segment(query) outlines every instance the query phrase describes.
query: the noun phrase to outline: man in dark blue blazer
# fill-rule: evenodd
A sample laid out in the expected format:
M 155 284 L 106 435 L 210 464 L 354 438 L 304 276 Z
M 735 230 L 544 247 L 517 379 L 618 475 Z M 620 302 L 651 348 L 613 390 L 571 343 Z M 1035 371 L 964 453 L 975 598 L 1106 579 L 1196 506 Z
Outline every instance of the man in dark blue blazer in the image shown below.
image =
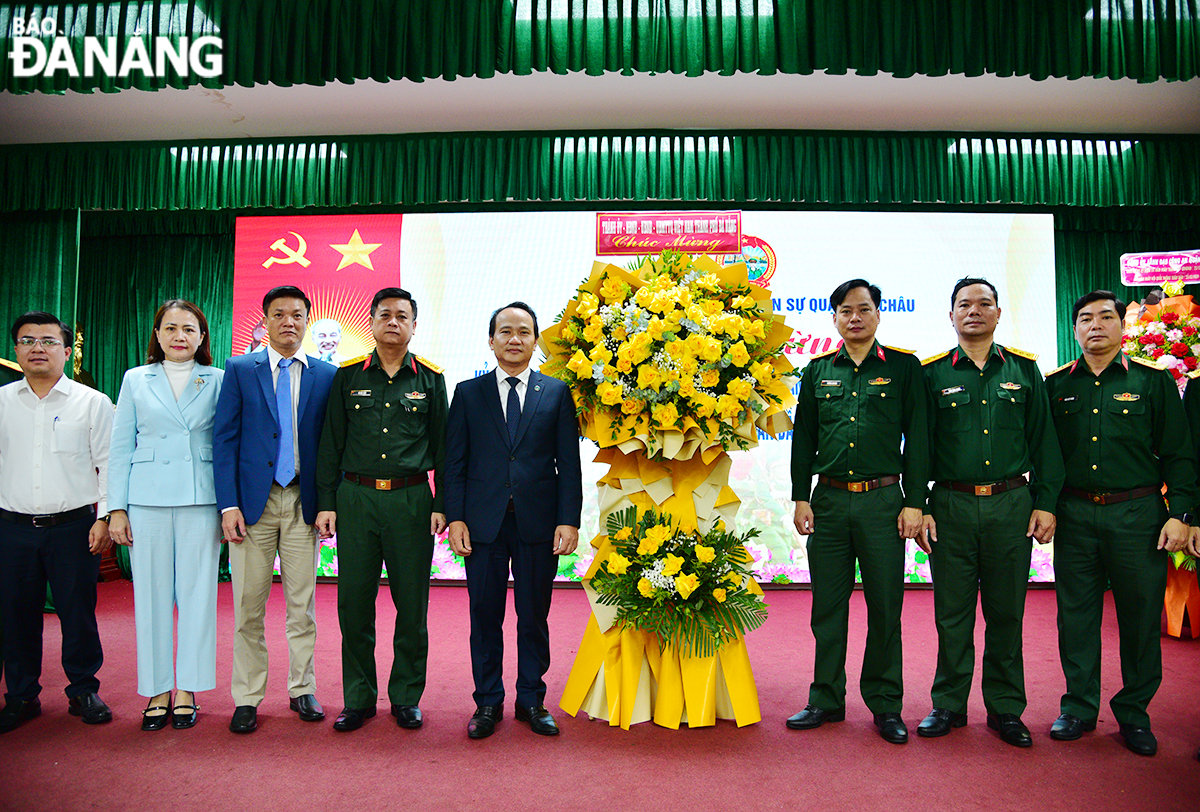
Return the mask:
M 499 361 L 496 371 L 458 384 L 450 407 L 447 429 L 445 500 L 451 548 L 464 557 L 470 602 L 472 664 L 477 708 L 468 725 L 469 738 L 489 737 L 502 716 L 504 693 L 502 674 L 503 626 L 510 561 L 513 578 L 518 642 L 515 718 L 528 722 L 535 734 L 557 735 L 556 721 L 544 706 L 546 687 L 543 677 L 550 663 L 548 616 L 558 556 L 570 554 L 577 547 L 582 499 L 578 425 L 572 396 L 566 384 L 528 368 L 538 334 L 536 316 L 526 303 L 515 302 L 493 313 L 489 327 L 489 344 Z
M 286 600 L 290 707 L 304 721 L 320 721 L 325 715 L 315 696 L 313 657 L 316 631 L 314 593 L 319 544 L 314 527 L 316 516 L 316 456 L 327 403 L 336 368 L 301 351 L 311 303 L 302 291 L 289 285 L 271 289 L 264 298 L 263 307 L 269 344 L 265 350 L 231 358 L 226 364 L 224 383 L 217 403 L 213 439 L 213 459 L 218 508 L 222 511 L 222 529 L 229 548 L 235 608 L 235 630 L 232 687 L 235 709 L 229 729 L 238 734 L 256 730 L 256 710 L 265 695 L 268 668 L 263 617 L 272 582 L 275 556 L 279 555 L 281 580 Z

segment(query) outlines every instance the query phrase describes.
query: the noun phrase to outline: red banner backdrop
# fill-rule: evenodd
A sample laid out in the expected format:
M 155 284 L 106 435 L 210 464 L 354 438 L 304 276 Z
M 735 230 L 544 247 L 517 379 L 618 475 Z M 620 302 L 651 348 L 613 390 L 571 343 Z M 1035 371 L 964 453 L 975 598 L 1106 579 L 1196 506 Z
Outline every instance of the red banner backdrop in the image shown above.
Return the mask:
M 400 245 L 402 214 L 383 215 L 357 215 L 238 217 L 235 230 L 235 271 L 233 295 L 233 356 L 265 346 L 265 330 L 262 325 L 262 297 L 269 289 L 281 285 L 294 285 L 305 292 L 313 304 L 303 348 L 308 353 L 336 363 L 369 352 L 375 345 L 369 329 L 369 304 L 374 293 L 381 288 L 400 285 Z

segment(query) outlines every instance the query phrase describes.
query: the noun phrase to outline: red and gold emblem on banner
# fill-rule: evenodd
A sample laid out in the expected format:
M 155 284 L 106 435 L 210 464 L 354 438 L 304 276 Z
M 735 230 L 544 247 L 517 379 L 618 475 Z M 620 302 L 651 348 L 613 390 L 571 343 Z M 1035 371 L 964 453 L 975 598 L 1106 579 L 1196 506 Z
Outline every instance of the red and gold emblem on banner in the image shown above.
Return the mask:
M 660 254 L 664 251 L 675 251 L 692 254 L 737 254 L 742 250 L 741 211 L 674 211 L 663 212 L 597 213 L 597 256 Z
M 767 288 L 776 271 L 777 263 L 776 255 L 772 247 L 763 239 L 750 235 L 742 234 L 742 245 L 740 253 L 728 255 L 723 259 L 726 265 L 742 262 L 747 265 L 748 279 L 752 284 Z
M 370 351 L 375 345 L 369 329 L 369 308 L 372 295 L 381 288 L 400 285 L 400 245 L 402 215 L 360 215 L 241 217 L 236 220 L 232 355 L 254 351 L 266 345 L 261 303 L 265 293 L 278 285 L 293 285 L 303 290 L 312 303 L 304 345 L 304 352 L 335 364 Z

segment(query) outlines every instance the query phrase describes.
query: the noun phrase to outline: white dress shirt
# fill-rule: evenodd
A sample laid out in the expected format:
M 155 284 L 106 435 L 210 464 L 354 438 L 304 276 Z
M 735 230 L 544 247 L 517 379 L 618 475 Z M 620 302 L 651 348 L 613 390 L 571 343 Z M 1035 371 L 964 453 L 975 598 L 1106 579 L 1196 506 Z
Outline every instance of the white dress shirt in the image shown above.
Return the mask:
M 508 394 L 511 386 L 506 379 L 511 376 L 498 365 L 495 371 L 499 386 L 499 395 L 502 412 L 507 422 L 507 410 Z M 516 375 L 520 382 L 516 386 L 519 402 L 523 411 L 531 368 L 528 366 Z
M 301 366 L 307 367 L 307 356 L 300 350 L 292 358 L 293 363 L 287 368 L 290 375 L 290 387 L 293 434 L 293 455 L 296 475 L 299 476 L 301 470 L 298 435 L 298 409 L 302 371 Z M 272 381 L 276 391 L 278 390 L 279 363 L 283 356 L 268 344 L 267 351 L 272 374 Z
M 106 515 L 109 446 L 114 414 L 112 401 L 104 394 L 74 381 L 63 375 L 44 399 L 39 399 L 25 379 L 0 387 L 0 508 L 19 513 L 41 515 L 64 512 L 98 502 L 98 516 Z

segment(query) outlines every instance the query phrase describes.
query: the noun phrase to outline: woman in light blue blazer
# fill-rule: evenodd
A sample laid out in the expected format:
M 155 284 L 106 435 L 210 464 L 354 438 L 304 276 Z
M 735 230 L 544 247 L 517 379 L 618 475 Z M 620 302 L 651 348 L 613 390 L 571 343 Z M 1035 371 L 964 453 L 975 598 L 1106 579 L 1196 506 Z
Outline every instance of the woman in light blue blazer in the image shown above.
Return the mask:
M 129 546 L 134 585 L 139 694 L 150 698 L 142 720 L 142 730 L 193 727 L 197 717 L 196 692 L 215 689 L 217 571 L 220 547 L 220 517 L 216 507 L 212 459 L 213 419 L 224 372 L 213 367 L 207 321 L 197 305 L 178 299 L 166 301 L 156 312 L 146 365 L 129 370 L 124 377 L 117 404 L 110 451 L 108 487 L 111 534 L 115 542 Z M 178 656 L 173 665 L 173 609 L 178 606 Z M 171 688 L 177 688 L 172 712 Z

